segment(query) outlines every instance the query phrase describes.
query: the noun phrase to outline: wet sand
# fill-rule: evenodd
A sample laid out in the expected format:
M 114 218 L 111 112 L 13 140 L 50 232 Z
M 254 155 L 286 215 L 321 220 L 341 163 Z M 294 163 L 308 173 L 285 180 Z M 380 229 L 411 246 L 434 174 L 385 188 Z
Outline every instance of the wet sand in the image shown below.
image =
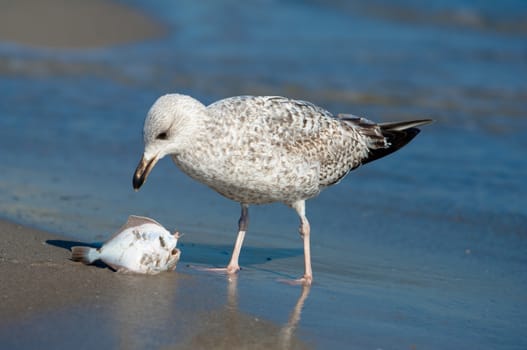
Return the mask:
M 69 254 L 67 250 L 54 248 L 46 242 L 60 241 L 59 237 L 9 222 L 0 221 L 0 238 L 3 243 L 0 249 L 0 273 L 2 280 L 0 287 L 0 293 L 2 297 L 0 324 L 5 325 L 7 323 L 26 319 L 37 313 L 78 302 L 86 296 L 86 290 L 98 290 L 111 280 L 111 273 L 102 269 L 87 269 L 69 260 Z
M 292 304 L 290 310 L 284 310 L 284 323 L 279 325 L 242 312 L 238 308 L 237 277 L 228 280 L 223 276 L 201 274 L 184 265 L 178 267 L 176 271 L 153 276 L 116 273 L 104 266 L 87 266 L 71 261 L 70 247 L 80 243 L 51 234 L 5 221 L 0 221 L 0 274 L 2 281 L 0 285 L 0 337 L 5 348 L 36 348 L 43 341 L 52 348 L 64 348 L 74 346 L 78 348 L 97 347 L 110 348 L 183 348 L 196 349 L 213 347 L 219 349 L 246 348 L 304 348 L 308 347 L 293 335 L 299 319 L 303 303 L 309 291 L 300 289 L 297 302 Z
M 19 0 L 17 1 L 0 1 L 0 41 L 11 42 L 28 46 L 52 48 L 66 48 L 71 49 L 94 48 L 123 44 L 144 40 L 162 35 L 165 31 L 162 25 L 155 22 L 137 10 L 123 5 L 102 0 L 85 1 L 79 0 L 45 0 L 41 1 L 29 0 Z

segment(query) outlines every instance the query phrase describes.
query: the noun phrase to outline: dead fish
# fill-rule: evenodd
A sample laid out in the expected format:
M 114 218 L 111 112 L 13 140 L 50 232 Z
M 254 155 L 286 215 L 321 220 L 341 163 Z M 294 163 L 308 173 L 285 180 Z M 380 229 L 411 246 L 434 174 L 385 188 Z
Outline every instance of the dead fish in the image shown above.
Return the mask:
M 81 247 L 77 246 L 72 248 L 72 260 L 90 264 L 97 260 L 101 260 L 112 268 L 118 272 L 128 273 L 127 272 L 150 274 L 157 274 L 163 271 L 167 271 L 174 270 L 180 257 L 181 251 L 176 246 L 178 239 L 181 235 L 177 232 L 172 234 L 156 221 L 150 218 L 131 215 L 125 225 L 120 228 L 112 237 L 99 248 Z

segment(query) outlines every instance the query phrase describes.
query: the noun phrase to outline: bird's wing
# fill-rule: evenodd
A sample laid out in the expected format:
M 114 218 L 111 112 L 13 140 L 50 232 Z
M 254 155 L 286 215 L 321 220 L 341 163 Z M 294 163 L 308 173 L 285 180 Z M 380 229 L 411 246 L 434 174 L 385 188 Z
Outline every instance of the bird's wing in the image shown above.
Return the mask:
M 237 96 L 218 101 L 208 107 L 217 118 L 226 119 L 242 134 L 250 134 L 254 142 L 260 138 L 272 141 L 273 145 L 290 145 L 300 141 L 319 138 L 320 133 L 334 118 L 331 113 L 309 102 L 277 96 Z
M 309 102 L 277 96 L 241 96 L 221 100 L 208 107 L 219 118 L 227 116 L 231 123 L 233 118 L 236 124 L 229 126 L 250 139 L 253 149 L 258 150 L 258 143 L 265 147 L 275 147 L 302 158 L 305 162 L 316 163 L 320 166 L 320 173 L 319 177 L 321 185 L 328 185 L 336 182 L 352 169 L 360 165 L 361 160 L 367 156 L 368 148 L 365 137 L 360 133 L 357 126 L 335 117 L 328 111 Z

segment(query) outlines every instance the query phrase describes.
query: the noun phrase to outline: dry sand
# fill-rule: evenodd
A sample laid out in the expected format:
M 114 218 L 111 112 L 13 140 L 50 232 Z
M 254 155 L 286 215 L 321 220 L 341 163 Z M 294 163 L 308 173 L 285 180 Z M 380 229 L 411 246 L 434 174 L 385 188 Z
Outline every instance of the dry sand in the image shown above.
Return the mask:
M 165 31 L 162 25 L 155 22 L 137 10 L 123 5 L 103 0 L 18 0 L 14 1 L 0 0 L 0 41 L 11 42 L 28 46 L 71 49 L 104 47 L 144 40 L 162 35 Z

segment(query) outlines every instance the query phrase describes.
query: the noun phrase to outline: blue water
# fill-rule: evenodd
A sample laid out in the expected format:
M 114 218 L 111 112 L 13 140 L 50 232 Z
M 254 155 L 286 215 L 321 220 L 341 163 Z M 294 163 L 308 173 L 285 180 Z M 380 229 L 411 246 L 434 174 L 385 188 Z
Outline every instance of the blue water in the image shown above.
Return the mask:
M 131 177 L 142 153 L 142 125 L 146 112 L 157 96 L 167 92 L 184 92 L 208 103 L 224 97 L 243 94 L 284 95 L 313 101 L 334 112 L 349 112 L 380 121 L 428 117 L 436 119 L 411 144 L 392 156 L 361 168 L 308 204 L 307 210 L 312 226 L 313 263 L 316 283 L 306 303 L 297 332 L 314 347 L 406 349 L 412 348 L 527 349 L 527 199 L 527 142 L 523 131 L 527 129 L 527 1 L 409 1 L 263 1 L 151 2 L 139 0 L 130 2 L 167 25 L 168 35 L 150 41 L 96 50 L 53 51 L 0 43 L 0 165 L 0 216 L 85 241 L 103 240 L 132 214 L 146 215 L 185 233 L 182 260 L 187 263 L 225 264 L 235 233 L 240 207 L 184 176 L 167 158 L 158 164 L 140 193 L 132 192 Z M 302 270 L 302 254 L 295 213 L 281 204 L 251 208 L 251 223 L 241 259 L 242 266 L 263 281 L 257 286 L 272 293 L 281 293 L 273 278 L 298 276 Z M 283 321 L 277 313 L 254 302 L 244 304 L 242 287 L 239 306 L 244 312 L 275 322 Z M 255 290 L 247 287 L 247 296 Z

